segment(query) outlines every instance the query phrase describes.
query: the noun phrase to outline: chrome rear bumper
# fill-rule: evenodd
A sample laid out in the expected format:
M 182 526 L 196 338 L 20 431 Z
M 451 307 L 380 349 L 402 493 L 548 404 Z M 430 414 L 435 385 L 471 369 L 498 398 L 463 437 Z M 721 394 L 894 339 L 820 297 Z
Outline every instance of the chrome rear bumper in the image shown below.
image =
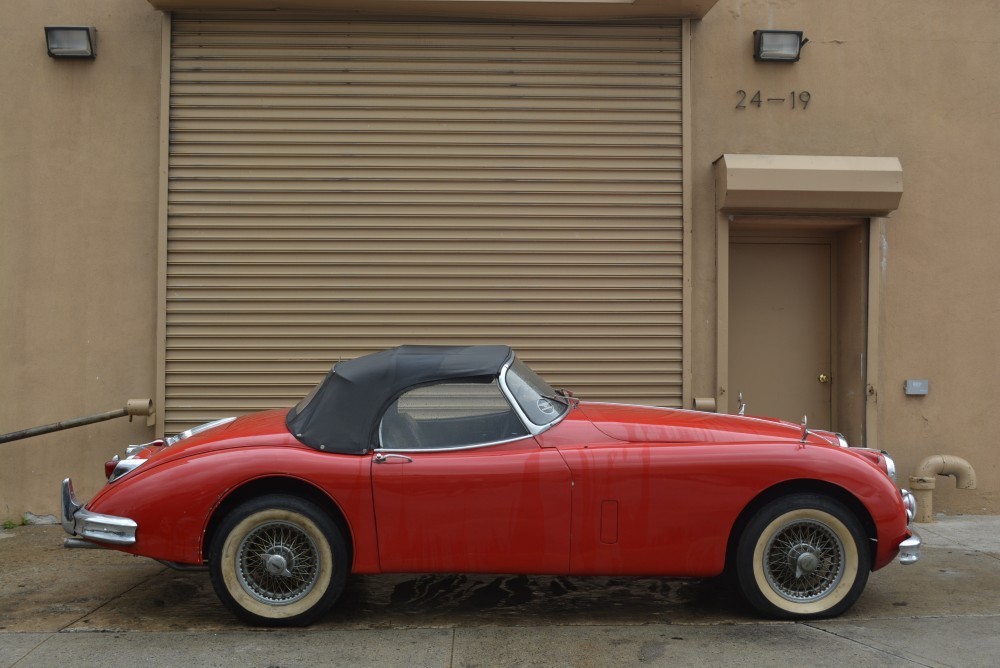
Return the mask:
M 94 513 L 87 510 L 76 499 L 71 479 L 67 478 L 62 482 L 61 503 L 61 524 L 66 532 L 89 541 L 114 545 L 130 545 L 136 542 L 137 523 L 129 518 Z M 67 543 L 67 546 L 76 547 L 79 545 Z

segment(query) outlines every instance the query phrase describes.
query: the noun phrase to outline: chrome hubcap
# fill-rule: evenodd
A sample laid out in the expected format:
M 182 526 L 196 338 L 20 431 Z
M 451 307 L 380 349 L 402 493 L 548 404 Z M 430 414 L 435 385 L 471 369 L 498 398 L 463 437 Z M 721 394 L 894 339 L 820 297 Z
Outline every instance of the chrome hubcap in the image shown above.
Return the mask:
M 835 531 L 825 524 L 815 520 L 795 520 L 783 526 L 771 537 L 764 550 L 763 565 L 765 575 L 771 588 L 785 599 L 796 602 L 809 602 L 823 598 L 835 589 L 842 579 L 845 565 L 845 547 Z
M 291 573 L 287 566 L 288 561 L 285 556 L 275 554 L 266 558 L 266 567 L 268 572 L 273 575 L 280 575 L 286 577 L 291 577 Z
M 808 546 L 804 546 L 804 551 L 801 552 L 795 560 L 796 578 L 800 578 L 804 575 L 814 572 L 818 567 L 820 563 L 820 558 L 809 550 Z
M 300 527 L 288 522 L 277 521 L 259 525 L 250 532 L 239 545 L 236 562 L 239 580 L 244 590 L 256 600 L 271 605 L 287 605 L 305 597 L 313 588 L 319 575 L 319 553 L 312 539 Z

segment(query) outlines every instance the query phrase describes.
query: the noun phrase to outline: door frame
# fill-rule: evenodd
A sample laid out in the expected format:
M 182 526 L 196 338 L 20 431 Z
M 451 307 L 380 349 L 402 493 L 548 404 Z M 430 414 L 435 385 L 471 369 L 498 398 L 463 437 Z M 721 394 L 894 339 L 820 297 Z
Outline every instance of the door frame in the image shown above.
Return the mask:
M 715 395 L 704 402 L 718 407 L 728 390 L 729 317 L 729 251 L 731 214 L 765 214 L 774 216 L 805 215 L 862 218 L 868 220 L 868 289 L 865 379 L 864 446 L 878 448 L 878 391 L 881 319 L 881 296 L 884 283 L 887 216 L 898 208 L 903 194 L 903 168 L 898 156 L 850 156 L 722 153 L 713 163 L 715 179 L 716 245 L 716 334 L 717 338 Z
M 782 221 L 768 217 L 763 219 L 775 225 L 775 229 L 764 229 L 753 226 L 756 216 L 740 216 L 746 224 L 730 230 L 730 258 L 734 247 L 741 244 L 772 246 L 824 246 L 829 254 L 828 292 L 825 297 L 828 308 L 827 318 L 829 322 L 828 331 L 827 362 L 814 370 L 830 374 L 836 383 L 838 375 L 838 362 L 840 358 L 837 311 L 839 287 L 838 282 L 841 272 L 838 262 L 837 231 L 818 224 L 815 229 L 803 223 L 802 219 L 796 218 L 797 225 L 792 229 L 787 229 L 785 225 L 778 226 Z M 826 409 L 832 425 L 838 425 L 838 431 L 844 430 L 839 421 L 839 393 L 829 386 L 829 401 Z M 742 388 L 734 387 L 727 394 L 727 401 L 722 407 L 722 411 L 731 411 L 735 395 Z M 745 396 L 749 413 L 778 417 L 769 413 L 758 413 L 754 411 L 754 396 Z M 810 411 L 808 415 L 811 424 L 818 426 L 823 423 L 814 419 Z M 790 416 L 785 415 L 785 419 L 799 419 L 800 415 Z M 727 355 L 727 368 L 732 361 Z M 854 219 L 855 224 L 861 223 L 859 219 Z M 732 319 L 732 310 L 728 313 Z
M 849 213 L 836 215 L 837 218 L 851 217 L 862 221 L 867 227 L 868 246 L 867 271 L 867 326 L 865 350 L 866 362 L 863 381 L 865 388 L 864 443 L 854 444 L 874 448 L 878 448 L 878 409 L 876 380 L 879 376 L 879 356 L 880 304 L 882 277 L 882 263 L 886 224 L 885 217 L 856 216 Z M 717 210 L 716 240 L 717 244 L 716 280 L 717 298 L 716 404 L 720 412 L 724 412 L 729 400 L 729 290 L 731 225 L 734 215 Z M 801 215 L 785 214 L 768 218 L 788 221 L 791 230 L 804 230 L 809 220 L 814 220 L 821 225 L 830 217 L 807 218 Z

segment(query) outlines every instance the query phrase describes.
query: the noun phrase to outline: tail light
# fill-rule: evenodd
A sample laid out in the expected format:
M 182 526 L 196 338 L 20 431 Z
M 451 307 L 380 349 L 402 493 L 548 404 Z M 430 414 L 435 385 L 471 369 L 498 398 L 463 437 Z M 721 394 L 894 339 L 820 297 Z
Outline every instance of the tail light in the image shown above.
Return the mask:
M 105 463 L 105 473 L 109 483 L 115 481 L 146 462 L 152 456 L 164 448 L 164 444 L 161 439 L 147 444 L 129 446 L 126 450 L 126 456 L 123 460 L 117 455 Z
M 104 463 L 105 477 L 110 479 L 115 468 L 120 460 L 120 456 L 116 455 L 111 459 Z

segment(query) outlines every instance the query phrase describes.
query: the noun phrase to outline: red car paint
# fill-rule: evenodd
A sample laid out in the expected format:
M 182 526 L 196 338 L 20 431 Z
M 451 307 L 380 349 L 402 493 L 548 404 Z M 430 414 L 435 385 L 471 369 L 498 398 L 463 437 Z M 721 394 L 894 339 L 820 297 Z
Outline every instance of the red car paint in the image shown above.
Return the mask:
M 777 486 L 819 481 L 855 499 L 869 515 L 877 540 L 874 569 L 890 563 L 907 535 L 906 516 L 898 490 L 869 455 L 840 447 L 786 422 L 684 411 L 581 402 L 561 422 L 537 436 L 491 446 L 447 451 L 410 452 L 375 465 L 373 451 L 363 455 L 327 453 L 302 445 L 285 427 L 285 410 L 254 414 L 196 435 L 153 453 L 146 463 L 103 488 L 85 507 L 92 512 L 131 518 L 138 524 L 135 544 L 114 549 L 180 564 L 203 565 L 206 534 L 220 505 L 242 486 L 267 478 L 295 480 L 312 486 L 339 507 L 348 529 L 355 573 L 402 572 L 474 572 L 712 576 L 723 572 L 729 539 L 742 512 L 758 497 Z

